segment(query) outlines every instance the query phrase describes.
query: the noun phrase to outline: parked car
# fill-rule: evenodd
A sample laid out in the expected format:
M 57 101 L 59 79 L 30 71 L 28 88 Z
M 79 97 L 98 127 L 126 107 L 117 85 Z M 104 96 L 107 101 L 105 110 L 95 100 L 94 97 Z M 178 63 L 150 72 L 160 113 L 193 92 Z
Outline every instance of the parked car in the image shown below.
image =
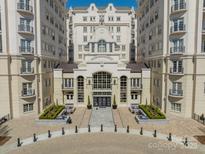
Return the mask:
M 67 114 L 71 114 L 74 113 L 74 112 L 76 108 L 75 108 L 73 103 L 68 103 L 66 104 L 65 105 L 65 109 L 67 113 Z
M 137 113 L 139 110 L 138 104 L 136 103 L 131 103 L 129 107 L 130 112 L 133 113 Z

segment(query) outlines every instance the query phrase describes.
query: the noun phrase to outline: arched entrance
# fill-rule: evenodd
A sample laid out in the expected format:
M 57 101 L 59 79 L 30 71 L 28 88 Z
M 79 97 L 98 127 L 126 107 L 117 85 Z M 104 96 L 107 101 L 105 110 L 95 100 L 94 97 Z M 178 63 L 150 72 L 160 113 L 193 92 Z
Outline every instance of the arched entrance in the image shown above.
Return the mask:
M 111 103 L 112 89 L 112 83 L 111 85 L 112 79 L 112 75 L 110 73 L 106 72 L 98 72 L 93 74 L 93 106 L 96 107 L 111 107 Z

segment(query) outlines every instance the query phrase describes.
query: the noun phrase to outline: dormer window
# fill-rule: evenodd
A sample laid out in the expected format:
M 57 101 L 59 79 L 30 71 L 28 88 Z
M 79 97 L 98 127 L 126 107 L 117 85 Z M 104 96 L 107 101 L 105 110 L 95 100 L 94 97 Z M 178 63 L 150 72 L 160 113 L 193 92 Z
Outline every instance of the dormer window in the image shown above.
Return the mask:
M 110 11 L 112 11 L 112 6 L 109 7 Z
M 94 10 L 94 6 L 91 7 L 92 11 Z

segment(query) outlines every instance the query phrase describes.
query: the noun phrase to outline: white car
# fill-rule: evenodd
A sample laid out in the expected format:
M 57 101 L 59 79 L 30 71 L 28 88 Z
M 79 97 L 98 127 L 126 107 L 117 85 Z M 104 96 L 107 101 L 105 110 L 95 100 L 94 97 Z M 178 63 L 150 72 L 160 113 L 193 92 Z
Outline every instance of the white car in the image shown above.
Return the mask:
M 133 113 L 137 113 L 139 110 L 138 104 L 136 103 L 131 103 L 129 107 L 130 112 Z

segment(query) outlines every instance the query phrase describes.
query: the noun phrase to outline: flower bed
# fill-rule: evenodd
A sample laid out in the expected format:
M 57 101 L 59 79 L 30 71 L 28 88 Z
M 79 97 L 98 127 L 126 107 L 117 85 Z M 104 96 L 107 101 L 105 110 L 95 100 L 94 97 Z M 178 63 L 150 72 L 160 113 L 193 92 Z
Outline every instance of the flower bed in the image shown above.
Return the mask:
M 161 112 L 158 108 L 151 105 L 139 105 L 139 108 L 143 110 L 150 119 L 166 119 L 165 115 Z
M 45 110 L 41 116 L 40 115 L 39 119 L 55 119 L 59 114 L 59 113 L 63 112 L 62 111 L 65 107 L 61 105 L 53 105 L 51 106 L 46 109 Z

